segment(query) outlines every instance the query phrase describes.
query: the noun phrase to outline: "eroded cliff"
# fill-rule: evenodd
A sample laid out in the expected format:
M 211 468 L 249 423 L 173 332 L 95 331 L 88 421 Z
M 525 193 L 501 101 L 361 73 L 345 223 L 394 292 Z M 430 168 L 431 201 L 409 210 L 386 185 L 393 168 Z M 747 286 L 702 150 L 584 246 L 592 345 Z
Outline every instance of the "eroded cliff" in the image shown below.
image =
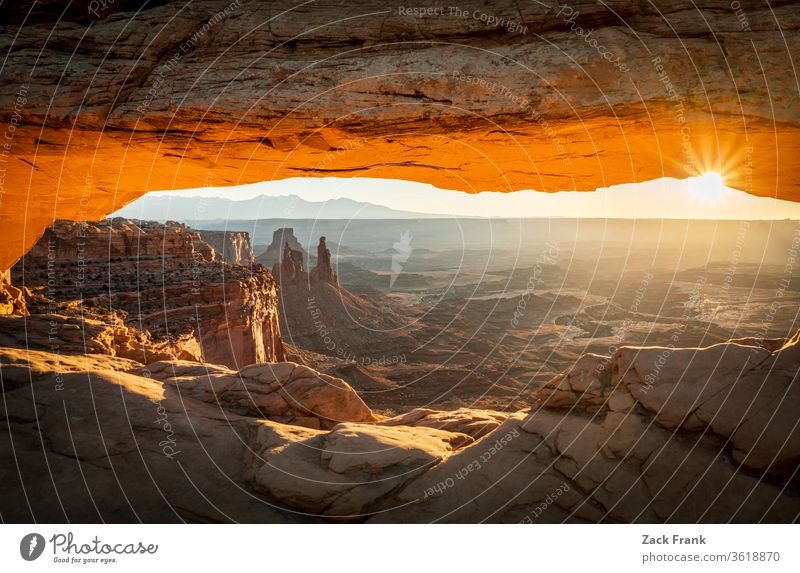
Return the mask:
M 112 308 L 125 313 L 125 322 L 149 333 L 156 340 L 193 340 L 199 358 L 215 363 L 238 367 L 258 362 L 276 361 L 284 357 L 279 327 L 276 284 L 267 269 L 259 265 L 245 267 L 218 260 L 218 254 L 196 231 L 177 223 L 158 223 L 117 219 L 93 223 L 57 222 L 48 228 L 42 239 L 12 270 L 13 281 L 43 296 L 60 302 L 80 301 L 89 308 Z
M 229 231 L 213 231 L 203 230 L 198 233 L 203 240 L 212 246 L 222 260 L 231 264 L 242 265 L 250 265 L 254 260 L 254 254 L 249 234 L 245 232 Z

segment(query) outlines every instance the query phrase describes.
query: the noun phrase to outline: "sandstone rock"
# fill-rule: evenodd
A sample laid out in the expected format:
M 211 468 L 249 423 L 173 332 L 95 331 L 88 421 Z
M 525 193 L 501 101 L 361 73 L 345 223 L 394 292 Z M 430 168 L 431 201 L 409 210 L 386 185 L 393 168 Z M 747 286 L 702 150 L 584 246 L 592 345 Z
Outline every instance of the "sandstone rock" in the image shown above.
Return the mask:
M 339 424 L 328 434 L 265 422 L 254 437 L 251 446 L 253 453 L 249 458 L 246 478 L 253 488 L 286 505 L 327 517 L 358 518 L 371 504 L 451 455 L 456 448 L 473 440 L 466 435 L 425 428 L 393 427 L 379 427 L 361 424 Z
M 734 460 L 748 469 L 773 475 L 792 474 L 800 467 L 800 427 L 797 423 L 797 416 L 800 411 L 800 388 L 796 383 L 800 365 L 800 344 L 795 340 L 773 353 L 761 348 L 730 343 L 717 345 L 704 349 L 679 349 L 667 353 L 660 370 L 655 371 L 667 349 L 652 348 L 642 349 L 621 348 L 617 357 L 620 375 L 631 395 L 665 427 L 713 434 L 725 438 L 731 447 Z
M 0 316 L 0 346 L 40 350 L 59 356 L 63 354 L 80 356 L 87 354 L 101 354 L 134 360 L 143 363 L 168 359 L 200 360 L 200 350 L 193 338 L 177 337 L 170 341 L 153 341 L 149 333 L 125 325 L 117 314 L 98 316 L 88 312 L 77 315 L 61 314 L 33 314 L 29 316 Z M 66 309 L 56 305 L 53 310 L 62 311 Z
M 422 430 L 409 427 L 383 428 L 358 424 L 338 424 L 327 437 L 325 448 L 321 454 L 322 461 L 328 463 L 329 469 L 338 473 L 346 473 L 358 471 L 374 474 L 380 473 L 393 466 L 417 467 L 437 463 L 451 454 L 454 450 L 473 441 L 467 435 L 437 430 Z
M 289 227 L 283 227 L 273 231 L 273 237 L 271 242 L 267 249 L 256 258 L 256 261 L 269 267 L 281 262 L 284 255 L 286 246 L 291 250 L 300 252 L 303 257 L 307 254 L 305 250 L 294 235 L 294 229 Z
M 250 238 L 249 233 L 245 232 L 229 231 L 214 231 L 200 230 L 198 233 L 201 239 L 211 245 L 215 251 L 218 259 L 231 264 L 248 266 L 254 262 L 254 255 Z
M 249 493 L 242 482 L 246 446 L 242 438 L 255 422 L 230 413 L 222 420 L 217 409 L 179 394 L 156 381 L 112 370 L 94 370 L 87 372 L 50 373 L 25 386 L 5 391 L 0 409 L 0 457 L 14 462 L 0 465 L 0 509 L 6 522 L 135 522 L 166 523 L 199 522 L 278 522 L 302 520 L 300 516 L 283 513 Z
M 371 411 L 352 388 L 342 380 L 325 375 L 306 367 L 291 363 L 254 364 L 236 372 L 217 365 L 200 365 L 179 361 L 155 363 L 131 372 L 140 375 L 145 374 L 175 388 L 183 395 L 218 406 L 223 410 L 254 417 L 262 417 L 278 422 L 320 429 L 329 429 L 341 422 L 371 422 L 376 419 Z
M 79 354 L 71 354 L 22 348 L 12 348 L 0 346 L 0 387 L 3 392 L 49 377 L 56 385 L 60 384 L 58 377 L 68 372 L 80 372 L 100 370 L 111 370 L 122 371 L 136 368 L 141 365 L 134 361 L 102 354 L 83 353 Z
M 794 383 L 800 367 L 800 345 L 797 335 L 771 352 L 762 345 L 744 345 L 737 342 L 724 343 L 701 349 L 688 349 L 657 347 L 622 347 L 610 358 L 591 355 L 583 356 L 569 372 L 555 377 L 540 390 L 539 397 L 543 406 L 593 413 L 610 411 L 623 412 L 643 409 L 650 413 L 656 422 L 669 429 L 698 432 L 700 436 L 722 437 L 730 446 L 733 459 L 748 469 L 775 475 L 792 474 L 800 464 L 800 428 L 795 424 L 800 407 L 800 391 Z
M 329 1 L 307 5 L 285 2 L 231 4 L 230 0 L 165 1 L 140 12 L 112 7 L 94 20 L 87 11 L 60 16 L 40 7 L 26 17 L 33 0 L 23 1 L 12 7 L 21 28 L 8 37 L 0 101 L 6 124 L 15 125 L 0 210 L 6 233 L 0 256 L 0 269 L 10 268 L 54 218 L 99 218 L 150 190 L 203 187 L 303 176 L 368 176 L 402 178 L 465 191 L 586 190 L 666 176 L 682 177 L 726 165 L 726 183 L 753 193 L 798 199 L 797 166 L 778 157 L 797 155 L 800 144 L 796 106 L 773 104 L 791 100 L 796 91 L 793 69 L 799 16 L 793 4 L 740 1 L 747 27 L 731 6 L 674 0 L 664 4 L 577 1 L 562 9 L 548 3 L 466 0 L 458 5 L 462 13 L 420 18 L 375 0 L 347 4 Z M 731 150 L 705 164 L 706 150 Z M 104 57 L 108 46 L 114 46 L 114 58 Z M 191 39 L 188 54 L 179 48 Z M 214 26 L 203 27 L 216 14 Z M 426 0 L 420 6 L 441 6 Z
M 701 444 L 653 424 L 649 416 L 614 413 L 592 418 L 578 415 L 564 415 L 543 409 L 529 414 L 517 413 L 480 441 L 463 449 L 408 485 L 395 496 L 381 500 L 371 521 L 398 522 L 402 521 L 551 523 L 568 522 L 718 522 L 793 521 L 800 510 L 800 503 L 781 486 L 741 472 L 711 444 Z
M 10 272 L 6 270 L 0 270 L 0 315 L 5 315 L 18 314 L 22 315 L 27 314 L 27 310 L 24 297 L 21 289 L 15 287 L 11 284 L 10 277 Z
M 543 385 L 539 392 L 539 397 L 545 407 L 556 408 L 569 408 L 576 407 L 589 412 L 596 412 L 602 408 L 609 409 L 612 397 L 616 396 L 615 388 L 611 387 L 611 364 L 609 358 L 592 354 L 587 354 L 580 357 L 569 371 L 557 375 Z M 619 405 L 615 398 L 614 405 Z
M 71 356 L 36 350 L 0 349 L 3 396 L 0 419 L 8 431 L 0 432 L 0 454 L 16 463 L 0 466 L 0 512 L 8 521 L 283 521 L 289 519 L 408 522 L 794 522 L 800 510 L 792 475 L 798 464 L 793 456 L 798 337 L 794 337 L 773 354 L 761 347 L 730 344 L 701 349 L 673 349 L 655 379 L 648 379 L 651 360 L 665 350 L 622 348 L 612 358 L 587 357 L 565 384 L 559 408 L 546 407 L 547 388 L 534 411 L 514 413 L 477 441 L 466 434 L 425 426 L 434 421 L 480 431 L 501 413 L 461 411 L 449 413 L 418 409 L 385 424 L 378 423 L 344 382 L 292 363 L 254 364 L 235 372 L 223 366 L 170 360 L 130 369 L 134 362 L 103 355 Z M 629 394 L 636 402 L 624 411 L 607 408 L 600 399 Z M 596 379 L 598 364 L 610 364 L 611 380 L 607 385 Z M 714 376 L 716 362 L 721 370 L 745 369 L 741 377 Z M 276 412 L 302 427 L 259 418 Z M 780 397 L 790 409 L 756 396 L 761 385 L 767 398 Z M 315 428 L 354 413 L 365 418 Z M 789 423 L 774 424 L 768 410 Z M 685 387 L 686 373 L 698 365 Z
M 462 408 L 452 411 L 442 411 L 425 408 L 415 408 L 409 412 L 381 421 L 379 425 L 397 426 L 427 427 L 465 434 L 475 439 L 480 438 L 496 429 L 500 424 L 508 418 L 508 414 L 485 410 Z
M 319 241 L 317 249 L 317 264 L 309 273 L 311 280 L 336 284 L 337 280 L 336 274 L 333 270 L 331 264 L 331 254 L 326 245 L 326 239 L 323 235 Z
M 149 358 L 137 358 L 139 350 L 134 345 L 127 355 L 143 362 L 171 358 L 192 358 L 236 367 L 257 362 L 281 360 L 284 356 L 279 327 L 276 284 L 267 270 L 259 265 L 248 267 L 230 264 L 218 259 L 215 249 L 202 239 L 199 233 L 177 222 L 158 223 L 117 218 L 95 223 L 57 222 L 12 271 L 16 284 L 41 287 L 49 297 L 58 301 L 82 301 L 86 307 L 111 307 L 126 312 L 126 323 L 149 333 L 156 345 L 175 347 L 177 352 L 160 352 Z
M 272 272 L 279 284 L 299 283 L 308 280 L 308 274 L 305 270 L 302 251 L 292 249 L 287 241 L 284 246 L 283 255 L 280 261 L 273 266 Z

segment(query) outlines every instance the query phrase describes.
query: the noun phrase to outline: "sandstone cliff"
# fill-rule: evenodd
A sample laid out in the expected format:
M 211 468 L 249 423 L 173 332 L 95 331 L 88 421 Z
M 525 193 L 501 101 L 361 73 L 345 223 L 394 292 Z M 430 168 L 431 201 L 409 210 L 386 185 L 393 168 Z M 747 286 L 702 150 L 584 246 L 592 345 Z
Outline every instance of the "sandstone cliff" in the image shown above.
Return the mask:
M 198 232 L 201 239 L 211 245 L 217 253 L 218 257 L 228 263 L 239 265 L 250 265 L 254 259 L 254 255 L 249 235 L 247 232 L 227 231 L 212 231 L 202 230 Z
M 206 361 L 238 367 L 253 363 L 279 360 L 284 357 L 279 327 L 276 284 L 267 270 L 259 265 L 250 268 L 217 260 L 217 252 L 195 231 L 177 223 L 159 223 L 114 219 L 95 223 L 57 222 L 49 228 L 41 240 L 11 271 L 15 283 L 36 289 L 41 294 L 58 301 L 81 301 L 89 307 L 109 307 L 126 312 L 126 322 L 148 332 L 156 340 L 171 341 L 193 339 L 201 357 Z

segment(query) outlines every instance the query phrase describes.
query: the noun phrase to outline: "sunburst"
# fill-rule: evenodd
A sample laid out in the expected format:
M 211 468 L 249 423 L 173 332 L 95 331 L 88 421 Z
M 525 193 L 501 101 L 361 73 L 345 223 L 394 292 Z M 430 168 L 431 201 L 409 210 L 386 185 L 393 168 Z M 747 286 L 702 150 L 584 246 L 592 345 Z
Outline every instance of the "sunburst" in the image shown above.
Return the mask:
M 687 180 L 687 184 L 691 199 L 698 202 L 705 203 L 718 203 L 724 200 L 729 194 L 729 190 L 724 184 L 724 180 L 720 173 L 716 172 L 706 172 L 699 176 L 691 177 Z

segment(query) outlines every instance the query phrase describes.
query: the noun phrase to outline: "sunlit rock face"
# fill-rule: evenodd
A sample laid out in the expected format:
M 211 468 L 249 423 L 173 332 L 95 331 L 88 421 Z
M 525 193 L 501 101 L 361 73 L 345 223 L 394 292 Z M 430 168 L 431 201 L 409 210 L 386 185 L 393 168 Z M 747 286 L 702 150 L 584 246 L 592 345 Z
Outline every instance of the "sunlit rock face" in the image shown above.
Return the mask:
M 200 237 L 207 243 L 213 247 L 219 258 L 230 264 L 243 265 L 248 265 L 252 263 L 254 259 L 254 255 L 249 234 L 245 232 L 227 231 L 199 231 Z
M 222 254 L 230 255 L 232 250 L 219 252 L 201 238 L 201 233 L 176 222 L 161 223 L 114 218 L 92 223 L 59 221 L 49 227 L 40 241 L 12 268 L 12 282 L 31 290 L 37 295 L 94 308 L 111 308 L 125 311 L 125 324 L 146 331 L 148 336 L 172 346 L 179 345 L 182 350 L 166 353 L 159 348 L 136 354 L 135 358 L 145 363 L 172 357 L 197 359 L 237 368 L 254 363 L 282 360 L 285 356 L 279 329 L 277 286 L 269 271 L 261 265 L 244 266 L 221 260 Z M 29 309 L 33 315 L 56 311 L 45 309 Z M 117 350 L 116 355 L 133 357 L 133 351 L 123 352 Z M 248 233 L 239 233 L 246 238 L 246 245 L 250 244 Z
M 531 188 L 544 191 L 581 190 L 666 176 L 683 177 L 709 170 L 722 171 L 729 185 L 760 195 L 799 200 L 797 84 L 793 62 L 798 46 L 800 16 L 792 2 L 728 1 L 633 3 L 625 1 L 561 3 L 466 0 L 453 9 L 436 2 L 415 2 L 415 9 L 375 0 L 306 3 L 235 0 L 164 1 L 138 11 L 125 3 L 78 3 L 65 10 L 41 3 L 27 16 L 32 0 L 18 2 L 3 15 L 0 111 L 3 135 L 0 212 L 4 231 L 0 269 L 10 268 L 54 218 L 84 219 L 106 215 L 149 190 L 228 185 L 298 176 L 367 176 L 402 178 L 470 192 Z

